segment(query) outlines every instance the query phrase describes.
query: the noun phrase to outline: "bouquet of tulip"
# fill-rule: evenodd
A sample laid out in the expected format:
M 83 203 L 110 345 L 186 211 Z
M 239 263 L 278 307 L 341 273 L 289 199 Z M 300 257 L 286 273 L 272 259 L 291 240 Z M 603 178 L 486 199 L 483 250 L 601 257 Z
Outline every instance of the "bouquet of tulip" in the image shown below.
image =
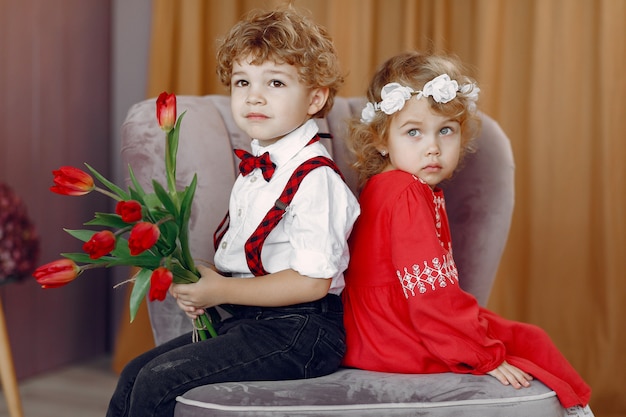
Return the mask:
M 53 172 L 55 185 L 50 188 L 55 193 L 72 196 L 80 196 L 96 191 L 106 195 L 117 201 L 114 213 L 95 213 L 95 217 L 84 225 L 106 227 L 102 231 L 86 230 L 64 230 L 74 237 L 84 242 L 83 247 L 84 253 L 62 253 L 63 258 L 39 267 L 33 274 L 43 288 L 56 288 L 71 282 L 88 269 L 121 265 L 137 267 L 138 271 L 130 281 L 134 282 L 130 300 L 131 322 L 135 316 L 140 304 L 147 294 L 150 301 L 164 300 L 171 283 L 190 283 L 198 281 L 199 275 L 189 249 L 188 226 L 197 180 L 195 175 L 190 185 L 180 192 L 176 188 L 176 164 L 180 127 L 184 112 L 176 119 L 176 95 L 163 92 L 159 96 L 156 103 L 157 122 L 166 135 L 165 160 L 167 189 L 153 179 L 153 193 L 146 193 L 136 179 L 130 166 L 129 172 L 132 185 L 126 191 L 105 178 L 89 165 L 85 164 L 91 174 L 77 168 L 65 166 Z M 202 339 L 216 335 L 211 322 L 219 318 L 215 309 L 208 309 L 208 314 L 199 317 L 194 321 L 195 337 Z M 105 187 L 95 186 L 94 177 Z

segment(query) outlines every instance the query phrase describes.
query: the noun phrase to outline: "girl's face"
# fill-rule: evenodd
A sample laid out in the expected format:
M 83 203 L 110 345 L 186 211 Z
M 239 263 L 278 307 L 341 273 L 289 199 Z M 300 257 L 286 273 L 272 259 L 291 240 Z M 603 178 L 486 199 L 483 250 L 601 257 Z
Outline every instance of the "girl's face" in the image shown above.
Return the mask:
M 388 151 L 389 161 L 385 171 L 397 169 L 413 174 L 433 188 L 443 180 L 451 176 L 458 164 L 461 151 L 461 130 L 459 122 L 437 114 L 431 108 L 428 100 L 424 98 L 418 99 L 412 98 L 407 100 L 402 110 L 392 116 L 387 135 L 387 147 L 379 149 L 379 151 Z
M 319 88 L 311 89 L 300 83 L 296 67 L 288 64 L 277 64 L 271 61 L 267 61 L 259 65 L 252 65 L 248 59 L 244 59 L 234 63 L 231 78 L 231 108 L 236 124 L 251 137 L 258 140 L 262 146 L 266 146 L 277 141 L 301 125 L 322 108 L 325 103 L 328 93 L 327 89 Z

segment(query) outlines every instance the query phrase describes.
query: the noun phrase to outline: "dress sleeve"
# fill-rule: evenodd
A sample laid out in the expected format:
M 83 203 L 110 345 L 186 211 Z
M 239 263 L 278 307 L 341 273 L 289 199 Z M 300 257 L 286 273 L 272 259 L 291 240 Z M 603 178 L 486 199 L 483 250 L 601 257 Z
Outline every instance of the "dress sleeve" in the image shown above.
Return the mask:
M 451 254 L 447 221 L 442 209 L 441 219 L 436 216 L 436 198 L 430 189 L 422 184 L 416 183 L 400 194 L 391 211 L 390 222 L 392 264 L 398 278 L 398 288 L 408 305 L 410 324 L 417 333 L 430 354 L 447 364 L 453 372 L 483 374 L 498 367 L 505 360 L 505 348 L 503 342 L 489 337 L 488 322 L 481 318 L 479 306 L 474 297 L 459 288 L 457 270 Z M 441 225 L 440 229 L 436 227 L 438 221 Z

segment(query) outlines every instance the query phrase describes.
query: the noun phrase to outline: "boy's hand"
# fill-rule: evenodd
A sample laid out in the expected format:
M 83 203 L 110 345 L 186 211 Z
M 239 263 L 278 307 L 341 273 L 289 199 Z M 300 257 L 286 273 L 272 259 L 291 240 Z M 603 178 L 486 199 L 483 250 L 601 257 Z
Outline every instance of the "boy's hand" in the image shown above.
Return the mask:
M 500 381 L 504 385 L 511 385 L 517 389 L 530 386 L 530 382 L 528 382 L 534 378 L 532 376 L 520 369 L 504 361 L 502 364 L 495 369 L 487 373 Z
M 195 318 L 203 313 L 203 309 L 223 304 L 236 304 L 267 307 L 283 306 L 318 300 L 327 294 L 331 283 L 331 279 L 321 278 L 312 278 L 302 275 L 291 269 L 281 271 L 263 276 L 236 279 L 224 277 L 214 270 L 203 266 L 197 266 L 202 276 L 198 282 L 189 284 L 171 284 L 170 291 L 171 295 L 176 299 L 179 306 L 189 317 Z
M 198 269 L 202 277 L 198 282 L 186 284 L 172 284 L 170 288 L 170 293 L 176 300 L 178 305 L 190 318 L 194 319 L 203 314 L 205 308 L 212 307 L 221 303 L 217 297 L 217 293 L 216 285 L 223 277 L 213 269 L 199 265 Z

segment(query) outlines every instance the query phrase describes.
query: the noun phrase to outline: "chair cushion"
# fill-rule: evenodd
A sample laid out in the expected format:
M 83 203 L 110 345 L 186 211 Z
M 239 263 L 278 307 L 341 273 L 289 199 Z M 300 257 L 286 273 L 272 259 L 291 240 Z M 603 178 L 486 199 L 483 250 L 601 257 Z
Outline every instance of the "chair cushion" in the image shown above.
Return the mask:
M 493 377 L 447 373 L 427 375 L 412 375 L 383 373 L 344 368 L 330 375 L 306 380 L 288 381 L 238 382 L 214 384 L 195 388 L 178 398 L 175 417 L 224 416 L 273 416 L 386 416 L 452 416 L 457 415 L 483 417 L 498 416 L 517 417 L 563 417 L 563 411 L 554 392 L 537 380 L 531 382 L 531 387 L 518 390 L 502 384 Z

